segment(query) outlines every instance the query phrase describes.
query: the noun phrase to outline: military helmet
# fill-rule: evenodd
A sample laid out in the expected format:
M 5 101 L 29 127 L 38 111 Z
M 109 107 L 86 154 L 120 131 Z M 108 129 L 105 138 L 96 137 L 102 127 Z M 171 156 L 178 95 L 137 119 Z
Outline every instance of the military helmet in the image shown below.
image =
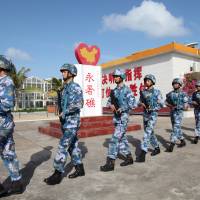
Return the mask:
M 173 78 L 172 85 L 177 83 L 178 84 L 181 86 L 183 85 L 183 83 L 181 79 L 179 78 L 175 78 L 174 80 Z
M 126 78 L 126 74 L 125 74 L 124 70 L 118 68 L 116 69 L 115 70 L 113 74 L 113 76 L 118 76 L 122 78 L 124 80 Z
M 0 68 L 3 69 L 4 69 L 8 71 L 14 71 L 15 69 L 15 67 L 13 63 L 7 59 L 2 55 L 0 55 Z
M 195 86 L 200 86 L 200 80 L 196 82 Z
M 154 75 L 150 74 L 148 74 L 144 77 L 144 81 L 148 79 L 151 80 L 154 85 L 156 83 L 156 79 Z
M 60 71 L 64 71 L 65 70 L 69 71 L 72 75 L 76 76 L 77 74 L 77 69 L 75 65 L 71 64 L 65 64 L 61 66 Z

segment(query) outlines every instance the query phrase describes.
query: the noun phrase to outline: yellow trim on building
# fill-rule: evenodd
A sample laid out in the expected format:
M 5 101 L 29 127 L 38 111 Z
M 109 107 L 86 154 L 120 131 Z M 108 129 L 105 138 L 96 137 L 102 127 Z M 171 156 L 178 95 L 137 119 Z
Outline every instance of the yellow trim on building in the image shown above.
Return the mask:
M 189 47 L 178 43 L 172 42 L 172 43 L 162 46 L 155 48 L 149 49 L 142 51 L 134 53 L 126 57 L 125 57 L 115 60 L 105 63 L 101 64 L 102 68 L 104 69 L 127 63 L 136 61 L 144 59 L 150 57 L 166 53 L 171 52 L 177 52 L 192 56 L 199 57 L 200 59 L 200 49 Z

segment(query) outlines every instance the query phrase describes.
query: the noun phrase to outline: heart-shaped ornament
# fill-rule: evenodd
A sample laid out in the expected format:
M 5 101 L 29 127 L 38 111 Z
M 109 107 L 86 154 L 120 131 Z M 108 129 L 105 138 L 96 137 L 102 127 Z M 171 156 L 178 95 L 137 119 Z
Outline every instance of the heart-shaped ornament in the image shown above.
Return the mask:
M 100 50 L 97 46 L 93 45 L 91 46 L 84 43 L 80 43 L 76 48 L 75 50 L 75 54 L 77 61 L 78 59 L 79 64 L 94 65 L 96 65 L 98 63 L 100 56 Z

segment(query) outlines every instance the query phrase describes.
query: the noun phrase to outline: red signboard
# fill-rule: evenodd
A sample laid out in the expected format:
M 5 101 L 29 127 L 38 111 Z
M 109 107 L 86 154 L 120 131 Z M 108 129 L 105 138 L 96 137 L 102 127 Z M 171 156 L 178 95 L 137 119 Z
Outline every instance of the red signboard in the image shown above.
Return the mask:
M 79 64 L 92 65 L 96 65 L 98 63 L 100 56 L 100 50 L 97 46 L 91 45 L 93 46 L 90 46 L 84 43 L 80 43 L 76 48 L 75 50 L 75 54 L 77 61 L 78 59 Z

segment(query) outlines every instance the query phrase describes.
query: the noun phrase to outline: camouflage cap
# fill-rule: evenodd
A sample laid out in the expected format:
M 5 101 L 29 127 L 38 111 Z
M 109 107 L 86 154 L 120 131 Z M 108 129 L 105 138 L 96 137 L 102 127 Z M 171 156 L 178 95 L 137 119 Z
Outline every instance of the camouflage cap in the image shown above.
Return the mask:
M 151 80 L 154 85 L 156 83 L 156 79 L 154 75 L 150 74 L 148 74 L 144 77 L 144 81 L 148 79 Z
M 183 83 L 181 79 L 179 78 L 175 78 L 174 80 L 173 78 L 172 85 L 177 83 L 178 84 L 181 86 L 183 85 Z
M 72 75 L 76 76 L 77 74 L 77 70 L 76 66 L 72 64 L 67 64 L 67 63 L 63 65 L 62 65 L 60 69 L 60 71 L 65 71 L 63 70 L 69 71 Z
M 8 70 L 6 71 L 11 71 L 15 70 L 15 67 L 13 63 L 7 59 L 4 57 L 6 56 L 0 55 L 0 68 L 3 69 Z
M 116 69 L 115 70 L 113 74 L 113 76 L 118 76 L 122 78 L 124 80 L 126 78 L 126 74 L 125 74 L 124 70 L 118 68 Z

